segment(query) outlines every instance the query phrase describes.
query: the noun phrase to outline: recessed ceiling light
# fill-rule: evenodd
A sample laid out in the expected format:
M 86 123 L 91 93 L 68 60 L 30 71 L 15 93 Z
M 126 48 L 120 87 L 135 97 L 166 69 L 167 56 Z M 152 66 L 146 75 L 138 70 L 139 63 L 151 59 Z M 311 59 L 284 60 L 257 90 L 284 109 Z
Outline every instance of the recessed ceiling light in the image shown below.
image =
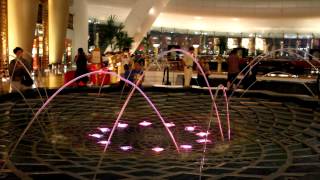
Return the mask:
M 232 18 L 233 21 L 239 21 L 239 18 Z
M 201 20 L 203 18 L 199 16 L 195 16 L 194 19 L 199 20 Z
M 149 11 L 149 15 L 154 15 L 155 13 L 155 9 L 152 7 Z

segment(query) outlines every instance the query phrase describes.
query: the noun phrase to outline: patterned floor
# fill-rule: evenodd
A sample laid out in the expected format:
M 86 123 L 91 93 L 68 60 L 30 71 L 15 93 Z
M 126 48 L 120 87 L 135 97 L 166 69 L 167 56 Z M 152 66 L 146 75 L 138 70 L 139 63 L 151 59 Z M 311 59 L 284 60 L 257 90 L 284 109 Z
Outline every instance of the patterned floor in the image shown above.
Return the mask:
M 38 121 L 34 123 L 10 158 L 10 162 L 1 170 L 0 179 L 93 179 L 93 175 L 97 172 L 97 179 L 199 179 L 200 175 L 199 170 L 202 153 L 203 144 L 196 142 L 201 138 L 196 134 L 206 130 L 210 116 L 211 103 L 210 96 L 204 93 L 178 92 L 164 92 L 146 91 L 148 95 L 162 114 L 166 122 L 172 122 L 175 126 L 169 128 L 173 133 L 179 145 L 191 145 L 193 149 L 183 149 L 178 153 L 159 118 L 142 96 L 137 93 L 130 102 L 121 120 L 121 124 L 127 124 L 127 128 L 117 128 L 105 155 L 100 169 L 96 172 L 96 167 L 102 152 L 104 145 L 99 144 L 107 139 L 109 132 L 102 132 L 99 128 L 111 128 L 121 107 L 125 96 L 120 101 L 120 92 L 103 93 L 100 97 L 95 93 L 69 93 L 57 96 L 39 116 Z M 231 141 L 222 142 L 218 129 L 216 118 L 213 118 L 205 159 L 205 163 L 202 173 L 202 179 L 319 179 L 320 156 L 320 112 L 314 108 L 307 108 L 291 102 L 275 102 L 267 99 L 251 98 L 232 98 L 230 105 L 230 116 L 232 124 Z M 41 98 L 28 98 L 27 103 L 19 98 L 13 98 L 0 104 L 0 151 L 2 155 L 0 162 L 3 165 L 8 153 L 27 124 L 41 105 Z M 225 104 L 222 97 L 216 100 L 224 127 L 224 136 L 227 137 Z M 147 127 L 143 127 L 138 124 L 143 121 L 153 123 Z M 188 126 L 196 127 L 192 133 L 185 130 Z M 156 147 L 160 147 L 164 150 L 160 152 L 152 151 Z M 102 135 L 97 139 L 94 134 Z

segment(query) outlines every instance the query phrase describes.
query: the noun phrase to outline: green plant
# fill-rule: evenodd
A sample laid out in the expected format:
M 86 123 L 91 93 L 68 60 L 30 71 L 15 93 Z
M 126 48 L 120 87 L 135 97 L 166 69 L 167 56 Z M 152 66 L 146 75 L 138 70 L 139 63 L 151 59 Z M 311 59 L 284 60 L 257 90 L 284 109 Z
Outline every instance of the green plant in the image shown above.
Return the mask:
M 128 36 L 127 32 L 124 32 L 122 31 L 116 34 L 116 41 L 115 48 L 119 48 L 117 49 L 121 50 L 125 48 L 129 48 L 130 49 L 132 45 L 133 41 L 133 38 Z
M 113 50 L 117 49 L 121 50 L 124 48 L 131 48 L 131 44 L 133 43 L 133 38 L 129 37 L 127 33 L 128 32 L 123 31 L 124 27 L 125 26 L 121 23 L 117 22 L 117 20 L 116 16 L 113 15 L 109 16 L 106 22 L 107 23 L 98 23 L 95 19 L 93 23 L 89 24 L 89 35 L 90 33 L 89 45 L 93 45 L 95 40 L 96 33 L 100 34 L 99 35 L 99 46 L 102 52 L 109 47 Z

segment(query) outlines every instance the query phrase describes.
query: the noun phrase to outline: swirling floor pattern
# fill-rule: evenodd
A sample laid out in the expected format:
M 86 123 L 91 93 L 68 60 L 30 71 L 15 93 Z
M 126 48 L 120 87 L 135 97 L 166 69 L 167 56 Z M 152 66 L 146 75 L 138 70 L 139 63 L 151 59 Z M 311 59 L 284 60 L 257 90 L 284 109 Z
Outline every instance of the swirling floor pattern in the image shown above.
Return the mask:
M 13 98 L 0 103 L 0 151 L 2 155 L 0 162 L 3 166 L 5 160 L 10 159 L 1 172 L 0 179 L 92 179 L 97 172 L 97 179 L 199 179 L 199 168 L 202 155 L 203 144 L 196 142 L 202 138 L 196 135 L 206 130 L 210 116 L 211 103 L 210 96 L 204 93 L 178 92 L 160 92 L 146 91 L 148 95 L 159 110 L 166 121 L 174 125 L 169 128 L 173 133 L 179 145 L 189 145 L 178 154 L 161 121 L 140 94 L 136 93 L 130 102 L 120 122 L 128 126 L 123 128 L 117 128 L 105 155 L 100 168 L 95 170 L 104 146 L 98 143 L 107 140 L 108 132 L 102 132 L 100 128 L 110 129 L 116 118 L 125 98 L 120 99 L 120 92 L 112 92 L 104 93 L 99 96 L 95 93 L 68 93 L 57 96 L 41 114 L 22 140 L 9 159 L 8 153 L 27 124 L 42 104 L 39 98 L 28 98 L 27 103 L 20 98 Z M 222 142 L 218 129 L 217 122 L 214 114 L 205 158 L 205 162 L 201 179 L 319 179 L 320 156 L 320 112 L 315 108 L 308 108 L 292 102 L 285 102 L 254 98 L 233 98 L 230 103 L 231 135 L 231 141 Z M 218 97 L 217 102 L 224 129 L 224 134 L 227 138 L 226 110 L 223 97 Z M 143 127 L 139 123 L 145 121 L 153 123 L 149 126 Z M 163 148 L 161 152 L 152 151 L 154 147 Z M 194 131 L 186 131 L 186 127 L 195 127 Z M 100 137 L 91 137 L 97 133 Z

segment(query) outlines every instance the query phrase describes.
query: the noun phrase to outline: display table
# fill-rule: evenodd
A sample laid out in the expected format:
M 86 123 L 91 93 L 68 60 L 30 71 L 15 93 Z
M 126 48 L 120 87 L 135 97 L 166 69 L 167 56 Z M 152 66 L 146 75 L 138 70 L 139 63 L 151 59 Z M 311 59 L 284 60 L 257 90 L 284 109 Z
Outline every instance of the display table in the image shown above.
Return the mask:
M 106 85 L 110 84 L 110 75 L 108 74 L 99 73 L 97 74 L 90 75 L 89 80 L 93 85 L 98 85 L 98 86 L 102 85 Z M 74 71 L 69 71 L 65 73 L 64 78 L 64 85 L 75 78 L 75 73 L 76 71 L 72 70 Z M 92 65 L 88 65 L 88 68 L 89 72 L 93 72 L 99 70 L 100 68 L 100 66 L 95 64 L 90 64 Z M 70 83 L 69 87 L 73 87 L 77 86 L 77 83 L 75 82 L 71 84 Z M 105 71 L 109 71 L 108 68 L 101 68 Z

